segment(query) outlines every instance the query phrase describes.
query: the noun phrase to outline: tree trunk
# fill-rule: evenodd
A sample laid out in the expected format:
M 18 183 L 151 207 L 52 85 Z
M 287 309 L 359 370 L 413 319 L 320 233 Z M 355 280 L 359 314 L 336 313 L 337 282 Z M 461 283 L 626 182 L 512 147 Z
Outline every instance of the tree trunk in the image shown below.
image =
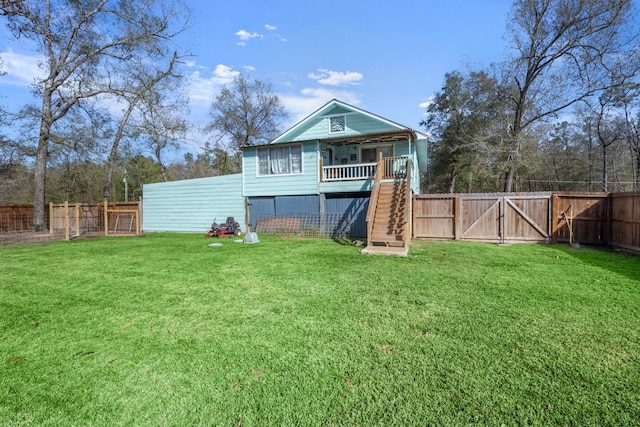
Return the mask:
M 634 191 L 636 191 L 640 190 L 640 151 L 637 151 L 635 155 L 635 159 L 634 179 L 634 183 L 633 187 Z
M 449 181 L 449 187 L 448 192 L 451 194 L 455 193 L 455 186 L 457 175 L 457 168 L 453 167 L 450 174 Z
M 602 173 L 602 191 L 607 192 L 608 190 L 608 179 L 607 162 L 608 164 L 607 155 L 607 144 L 602 143 L 602 159 L 603 165 L 602 163 L 603 168 Z
M 512 192 L 514 176 L 515 176 L 515 167 L 511 164 L 508 171 L 505 176 L 505 180 L 504 191 L 505 192 L 507 193 Z
M 42 108 L 42 116 L 36 153 L 34 180 L 34 196 L 33 219 L 33 225 L 34 231 L 44 231 L 47 227 L 45 209 L 45 194 L 46 174 L 48 155 L 48 150 L 51 127 L 51 91 L 45 90 L 43 95 Z
M 131 114 L 132 113 L 139 98 L 136 98 L 134 101 L 130 102 L 129 106 L 121 120 L 112 145 L 108 162 L 107 173 L 107 177 L 103 191 L 103 201 L 109 201 L 111 187 L 112 187 L 113 172 L 115 165 L 119 148 L 119 143 L 121 140 L 124 132 L 124 128 Z
M 103 188 L 103 201 L 108 202 L 110 196 L 110 192 L 112 185 L 113 171 L 115 163 L 115 159 L 117 152 L 117 147 L 115 144 L 112 147 L 110 156 L 108 161 L 107 172 L 107 176 L 105 184 Z
M 45 195 L 46 173 L 48 150 L 48 132 L 44 133 L 41 129 L 36 156 L 34 179 L 34 194 L 33 217 L 33 225 L 34 231 L 42 231 L 47 228 L 45 212 Z M 44 121 L 42 125 L 44 127 Z

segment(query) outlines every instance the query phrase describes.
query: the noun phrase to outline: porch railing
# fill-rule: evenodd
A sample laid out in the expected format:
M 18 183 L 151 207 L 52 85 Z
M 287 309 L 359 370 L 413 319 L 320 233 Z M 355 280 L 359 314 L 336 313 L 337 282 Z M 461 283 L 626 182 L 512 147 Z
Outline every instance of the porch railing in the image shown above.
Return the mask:
M 326 166 L 322 166 L 322 180 L 323 182 L 374 179 L 376 173 L 377 163 L 361 163 L 359 164 L 336 165 Z M 381 179 L 388 179 L 405 178 L 407 175 L 407 156 L 398 156 L 396 157 L 389 157 L 383 158 L 381 163 L 384 168 L 384 172 L 381 176 Z
M 398 156 L 394 157 L 389 157 L 381 158 L 384 166 L 384 172 L 381 179 L 387 179 L 406 178 L 407 174 L 407 156 Z
M 373 179 L 375 174 L 376 167 L 376 163 L 362 163 L 360 164 L 337 165 L 323 166 L 323 181 L 339 181 L 354 180 Z

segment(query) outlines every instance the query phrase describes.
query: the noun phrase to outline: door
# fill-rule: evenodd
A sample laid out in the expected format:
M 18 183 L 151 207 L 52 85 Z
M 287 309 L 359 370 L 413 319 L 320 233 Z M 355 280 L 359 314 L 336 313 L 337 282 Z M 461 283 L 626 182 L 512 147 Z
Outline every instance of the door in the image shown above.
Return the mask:
M 382 153 L 382 157 L 393 157 L 393 145 L 386 145 L 384 146 L 378 146 L 363 148 L 361 150 L 361 163 L 376 163 L 378 159 L 380 153 Z
M 250 223 L 246 225 L 248 230 L 250 226 L 250 231 L 255 231 L 258 219 L 262 217 L 274 217 L 276 212 L 275 207 L 275 197 L 250 197 L 248 209 L 249 209 L 249 219 Z
M 323 155 L 322 161 L 324 166 L 329 166 L 334 164 L 335 155 L 334 150 L 332 147 L 327 147 L 326 149 L 322 151 L 322 157 Z

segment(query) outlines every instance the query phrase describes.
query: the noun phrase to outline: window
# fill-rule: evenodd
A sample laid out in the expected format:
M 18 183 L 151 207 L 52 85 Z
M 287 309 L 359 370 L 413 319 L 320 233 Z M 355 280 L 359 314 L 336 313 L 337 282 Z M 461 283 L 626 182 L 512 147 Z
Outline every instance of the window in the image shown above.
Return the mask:
M 334 116 L 330 117 L 330 131 L 331 133 L 336 132 L 344 132 L 346 129 L 346 116 L 342 115 L 340 116 Z
M 258 175 L 278 175 L 302 173 L 302 148 L 300 144 L 293 146 L 274 147 L 264 148 L 257 149 L 258 165 Z

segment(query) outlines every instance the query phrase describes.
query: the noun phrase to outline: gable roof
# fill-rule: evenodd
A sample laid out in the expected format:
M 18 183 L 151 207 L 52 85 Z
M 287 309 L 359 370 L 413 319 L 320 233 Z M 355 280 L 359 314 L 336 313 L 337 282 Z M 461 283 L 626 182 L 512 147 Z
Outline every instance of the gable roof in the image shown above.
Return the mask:
M 310 138 L 300 137 L 304 130 L 316 124 L 326 117 L 330 117 L 336 115 L 345 115 L 358 114 L 378 123 L 382 128 L 374 131 L 365 133 L 353 132 L 341 135 L 327 136 L 323 138 L 311 138 L 314 139 L 339 139 L 359 137 L 363 138 L 367 135 L 371 136 L 389 134 L 403 134 L 415 139 L 423 139 L 427 136 L 398 123 L 336 99 L 333 99 L 294 125 L 271 142 L 273 144 L 305 140 Z

